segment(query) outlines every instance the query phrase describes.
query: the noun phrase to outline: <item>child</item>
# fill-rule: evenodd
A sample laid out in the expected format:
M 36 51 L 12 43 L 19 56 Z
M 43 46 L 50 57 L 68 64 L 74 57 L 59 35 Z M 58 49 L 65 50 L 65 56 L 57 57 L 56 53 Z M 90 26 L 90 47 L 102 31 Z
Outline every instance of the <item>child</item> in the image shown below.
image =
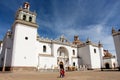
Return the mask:
M 60 69 L 60 77 L 64 77 L 65 76 L 65 72 L 64 69 Z

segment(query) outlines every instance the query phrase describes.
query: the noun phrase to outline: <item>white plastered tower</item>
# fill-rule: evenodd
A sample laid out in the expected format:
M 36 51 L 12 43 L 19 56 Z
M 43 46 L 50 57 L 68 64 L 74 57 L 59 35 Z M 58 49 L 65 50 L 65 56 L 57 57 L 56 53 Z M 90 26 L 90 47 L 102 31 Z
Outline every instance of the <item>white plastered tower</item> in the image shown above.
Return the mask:
M 15 20 L 13 26 L 12 25 L 13 38 L 13 42 L 12 55 L 12 59 L 11 68 L 12 70 L 25 69 L 33 69 L 31 70 L 35 69 L 35 68 L 37 64 L 36 58 L 37 59 L 36 49 L 35 42 L 36 44 L 37 31 L 38 25 L 36 23 L 36 13 L 34 12 L 29 11 L 30 5 L 28 2 L 25 2 L 23 6 L 24 7 L 19 8 L 16 14 Z
M 120 28 L 117 32 L 113 27 L 112 31 L 112 35 L 114 40 L 114 43 L 116 51 L 117 58 L 119 70 L 120 68 Z

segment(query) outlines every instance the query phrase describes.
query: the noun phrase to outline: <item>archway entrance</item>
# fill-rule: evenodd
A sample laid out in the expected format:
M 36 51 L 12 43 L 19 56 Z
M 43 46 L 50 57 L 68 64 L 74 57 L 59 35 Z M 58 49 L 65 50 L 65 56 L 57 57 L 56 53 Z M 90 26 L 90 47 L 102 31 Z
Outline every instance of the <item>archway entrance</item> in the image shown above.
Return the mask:
M 106 63 L 105 66 L 106 69 L 110 69 L 110 67 L 109 63 Z
M 62 69 L 64 68 L 63 62 L 61 62 L 59 63 L 60 69 Z
M 57 54 L 57 63 L 59 67 L 60 63 L 64 64 L 63 65 L 63 67 L 68 67 L 69 65 L 69 59 L 68 50 L 64 47 L 60 47 L 59 49 L 58 47 Z

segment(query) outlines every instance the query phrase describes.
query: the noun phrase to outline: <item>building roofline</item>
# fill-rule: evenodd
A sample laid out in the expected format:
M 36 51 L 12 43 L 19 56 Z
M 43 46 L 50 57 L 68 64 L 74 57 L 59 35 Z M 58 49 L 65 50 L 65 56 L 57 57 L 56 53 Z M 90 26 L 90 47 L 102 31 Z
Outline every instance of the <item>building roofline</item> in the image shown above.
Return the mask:
M 70 42 L 62 42 L 58 40 L 51 40 L 47 38 L 46 39 L 44 38 L 37 38 L 37 41 L 41 42 L 50 43 L 59 44 L 69 46 L 73 47 L 77 47 L 77 45 L 75 45 Z

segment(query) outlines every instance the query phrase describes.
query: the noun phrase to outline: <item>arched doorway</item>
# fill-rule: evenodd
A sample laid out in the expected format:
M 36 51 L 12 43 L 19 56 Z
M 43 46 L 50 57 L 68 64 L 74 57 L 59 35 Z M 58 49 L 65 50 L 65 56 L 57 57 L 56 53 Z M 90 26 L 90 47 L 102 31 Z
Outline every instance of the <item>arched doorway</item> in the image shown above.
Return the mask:
M 57 51 L 57 63 L 59 66 L 62 61 L 64 67 L 68 67 L 69 63 L 69 59 L 68 50 L 64 47 L 59 47 Z
M 106 63 L 105 66 L 106 69 L 110 69 L 110 67 L 109 63 Z
M 62 69 L 64 68 L 63 62 L 61 62 L 59 63 L 60 69 Z

